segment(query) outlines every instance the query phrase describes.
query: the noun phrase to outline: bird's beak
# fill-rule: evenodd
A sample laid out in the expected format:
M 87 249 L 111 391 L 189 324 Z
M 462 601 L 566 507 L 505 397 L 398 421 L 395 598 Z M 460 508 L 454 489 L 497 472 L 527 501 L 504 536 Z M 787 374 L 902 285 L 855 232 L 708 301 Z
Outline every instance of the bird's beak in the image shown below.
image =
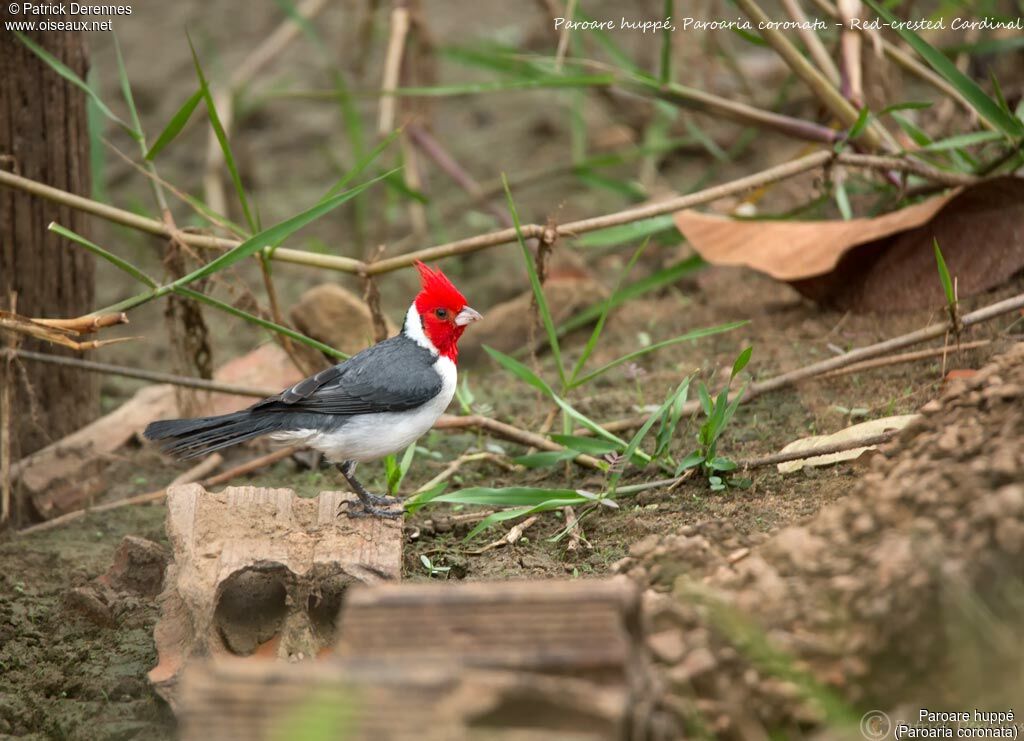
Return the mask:
M 469 306 L 465 306 L 456 316 L 454 322 L 458 326 L 465 326 L 482 318 L 481 314 Z

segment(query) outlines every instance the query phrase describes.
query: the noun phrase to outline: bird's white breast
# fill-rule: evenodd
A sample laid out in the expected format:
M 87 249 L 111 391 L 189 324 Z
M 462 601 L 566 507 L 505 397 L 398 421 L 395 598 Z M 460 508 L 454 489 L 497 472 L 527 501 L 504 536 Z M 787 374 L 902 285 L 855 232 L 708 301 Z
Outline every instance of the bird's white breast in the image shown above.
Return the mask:
M 326 433 L 313 430 L 299 430 L 289 433 L 273 435 L 277 439 L 303 443 L 324 453 L 327 460 L 333 462 L 352 460 L 361 462 L 375 460 L 406 448 L 431 428 L 438 418 L 448 407 L 454 396 L 457 383 L 457 371 L 455 363 L 447 357 L 439 356 L 432 366 L 442 378 L 442 388 L 436 396 L 417 408 L 399 412 L 386 412 L 356 415 L 352 417 L 338 430 Z

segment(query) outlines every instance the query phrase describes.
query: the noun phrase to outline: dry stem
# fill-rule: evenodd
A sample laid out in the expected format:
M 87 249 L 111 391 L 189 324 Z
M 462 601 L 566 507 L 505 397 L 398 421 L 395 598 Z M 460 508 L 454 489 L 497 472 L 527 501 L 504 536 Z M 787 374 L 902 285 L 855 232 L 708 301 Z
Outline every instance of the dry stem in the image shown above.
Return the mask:
M 701 205 L 789 178 L 834 162 L 867 169 L 908 171 L 947 185 L 963 185 L 980 180 L 971 176 L 942 172 L 916 161 L 904 158 L 861 155 L 846 152 L 836 155 L 828 151 L 820 151 L 739 179 L 664 201 L 560 225 L 555 230 L 557 237 L 572 237 L 592 231 L 625 224 Z M 281 247 L 274 250 L 272 259 L 359 275 L 377 275 L 409 267 L 417 260 L 430 261 L 461 255 L 517 241 L 514 228 L 497 231 L 369 263 L 352 258 L 319 254 Z M 150 234 L 167 237 L 173 232 L 162 222 L 112 207 L 0 169 L 0 183 Z M 239 245 L 240 241 L 212 236 L 177 232 L 177 236 L 185 244 L 199 248 L 230 249 Z M 541 238 L 546 228 L 543 224 L 527 224 L 522 227 L 523 238 Z
M 864 361 L 882 356 L 900 349 L 943 336 L 949 328 L 949 322 L 930 325 L 922 329 L 799 368 L 763 381 L 751 383 L 741 402 L 745 404 L 760 395 Z M 1024 308 L 1024 294 L 1020 294 L 979 309 L 962 317 L 962 325 L 966 327 L 985 322 L 1014 311 Z M 640 415 L 608 423 L 603 427 L 610 432 L 617 432 L 638 427 L 648 420 L 649 415 Z M 692 400 L 683 405 L 681 412 L 685 415 L 696 413 L 700 408 L 700 401 Z M 592 433 L 585 429 L 577 429 L 573 434 L 586 436 Z

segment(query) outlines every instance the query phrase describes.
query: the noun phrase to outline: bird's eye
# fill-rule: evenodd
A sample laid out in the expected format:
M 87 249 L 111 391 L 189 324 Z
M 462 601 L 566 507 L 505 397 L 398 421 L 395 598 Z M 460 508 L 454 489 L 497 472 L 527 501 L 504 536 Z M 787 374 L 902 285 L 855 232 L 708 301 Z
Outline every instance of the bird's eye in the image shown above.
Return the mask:
M 435 315 L 438 319 L 442 320 L 446 320 L 448 317 L 448 310 L 444 308 L 439 308 L 435 310 Z

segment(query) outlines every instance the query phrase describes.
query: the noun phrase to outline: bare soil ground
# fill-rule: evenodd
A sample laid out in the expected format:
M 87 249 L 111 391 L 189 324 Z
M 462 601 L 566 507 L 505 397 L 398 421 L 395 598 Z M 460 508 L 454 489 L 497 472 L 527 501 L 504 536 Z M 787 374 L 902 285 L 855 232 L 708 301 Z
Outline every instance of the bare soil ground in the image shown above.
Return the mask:
M 112 624 L 98 624 L 68 599 L 68 592 L 107 570 L 120 538 L 130 533 L 164 543 L 162 505 L 144 505 L 96 515 L 43 535 L 0 540 L 0 587 L 8 597 L 0 604 L 0 732 L 71 738 L 128 738 L 173 734 L 173 717 L 149 689 L 144 675 L 156 662 L 151 632 L 158 612 L 153 601 L 135 597 L 112 607 Z M 672 492 L 654 491 L 624 502 L 620 512 L 599 512 L 582 523 L 587 544 L 575 550 L 549 540 L 565 525 L 556 515 L 543 516 L 517 544 L 474 556 L 468 553 L 499 534 L 486 534 L 469 545 L 463 542 L 467 526 L 439 533 L 425 521 L 442 520 L 437 509 L 425 509 L 407 523 L 405 579 L 430 579 L 419 559 L 426 554 L 435 566 L 450 566 L 449 579 L 490 579 L 604 576 L 646 536 L 690 532 L 694 526 L 728 529 L 721 548 L 725 551 L 758 542 L 786 526 L 799 523 L 847 495 L 864 475 L 863 464 L 852 463 L 783 476 L 768 468 L 755 471 L 753 488 L 713 494 L 702 481 L 689 481 Z M 729 368 L 739 347 L 755 344 L 754 377 L 766 377 L 828 355 L 827 342 L 842 346 L 867 344 L 935 320 L 933 315 L 846 316 L 821 311 L 786 288 L 743 271 L 711 271 L 679 291 L 625 308 L 612 322 L 605 352 L 620 353 L 643 331 L 669 332 L 743 316 L 754 320 L 737 335 L 722 335 L 661 353 L 648 366 L 643 388 L 656 398 L 685 370 L 695 366 Z M 742 408 L 723 442 L 723 450 L 739 458 L 772 452 L 797 437 L 844 427 L 848 419 L 835 406 L 868 408 L 870 416 L 911 412 L 940 392 L 940 360 L 902 365 L 826 381 L 816 381 L 759 398 Z M 149 491 L 167 482 L 186 467 L 165 462 L 149 449 L 135 449 L 117 465 L 104 501 Z M 522 426 L 536 425 L 548 410 L 495 369 L 471 370 L 474 393 Z M 589 474 L 580 470 L 512 473 L 487 463 L 464 467 L 454 484 L 495 486 L 519 484 L 587 486 Z M 424 439 L 424 447 L 442 454 L 438 461 L 422 456 L 411 471 L 405 487 L 410 491 L 436 474 L 448 460 L 480 443 L 476 435 L 434 432 Z M 290 460 L 252 478 L 262 485 L 286 485 L 311 494 L 337 485 L 333 471 L 300 470 Z M 599 418 L 629 415 L 638 391 L 617 378 L 580 409 Z M 979 368 L 1004 342 L 948 359 L 949 367 Z M 695 426 L 679 433 L 680 449 L 690 444 Z M 972 337 L 996 337 L 994 325 L 980 328 Z M 652 478 L 652 473 L 636 472 L 626 483 Z M 696 556 L 717 564 L 717 551 Z M 962 466 L 953 457 L 934 465 Z M 700 568 L 681 559 L 678 570 Z M 1019 291 L 1023 281 L 1004 290 Z M 515 447 L 498 442 L 511 454 Z

